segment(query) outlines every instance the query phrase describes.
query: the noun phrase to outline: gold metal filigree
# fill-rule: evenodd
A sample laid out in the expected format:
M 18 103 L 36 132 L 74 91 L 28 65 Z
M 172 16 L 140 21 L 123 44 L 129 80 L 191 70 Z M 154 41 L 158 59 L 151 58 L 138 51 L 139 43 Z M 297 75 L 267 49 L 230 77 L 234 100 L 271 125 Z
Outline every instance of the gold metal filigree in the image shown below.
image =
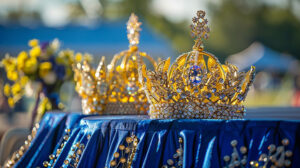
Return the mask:
M 244 101 L 250 86 L 254 79 L 254 74 L 255 68 L 252 66 L 248 72 L 239 72 L 237 66 L 227 63 L 223 66 L 214 55 L 204 51 L 200 44 L 202 44 L 202 38 L 206 38 L 208 32 L 207 21 L 204 17 L 204 11 L 197 12 L 197 17 L 193 19 L 192 32 L 193 36 L 197 37 L 192 51 L 179 56 L 174 63 L 170 66 L 170 59 L 159 62 L 154 71 L 147 71 L 145 65 L 139 67 L 139 80 L 143 87 L 150 104 L 150 112 L 149 114 L 151 118 L 195 118 L 218 119 L 239 119 L 244 117 L 244 107 L 242 104 Z M 203 22 L 198 20 L 203 18 Z

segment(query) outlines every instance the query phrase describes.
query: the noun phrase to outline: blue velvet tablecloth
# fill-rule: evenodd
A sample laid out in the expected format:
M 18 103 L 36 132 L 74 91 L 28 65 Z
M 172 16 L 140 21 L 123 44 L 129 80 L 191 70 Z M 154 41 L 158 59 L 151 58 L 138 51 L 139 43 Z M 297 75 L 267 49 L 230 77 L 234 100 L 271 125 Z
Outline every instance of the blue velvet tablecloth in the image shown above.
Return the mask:
M 178 167 L 213 167 L 213 168 L 234 166 L 239 167 L 251 167 L 250 163 L 261 166 L 265 164 L 269 167 L 272 165 L 287 167 L 300 168 L 300 122 L 294 121 L 271 121 L 249 120 L 231 120 L 227 121 L 221 120 L 181 119 L 179 120 L 152 120 L 144 116 L 87 116 L 80 114 L 52 113 L 47 113 L 42 120 L 36 136 L 28 150 L 15 166 L 18 167 L 43 167 L 46 161 L 50 167 L 123 167 L 126 163 L 120 163 L 122 152 L 122 143 L 127 148 L 126 137 L 136 136 L 138 142 L 133 155 L 124 155 L 127 163 L 129 156 L 133 156 L 131 166 L 135 168 L 142 167 L 156 168 L 164 166 L 169 167 L 173 166 Z M 117 164 L 112 164 L 112 160 L 116 160 Z M 70 129 L 69 133 L 64 130 Z

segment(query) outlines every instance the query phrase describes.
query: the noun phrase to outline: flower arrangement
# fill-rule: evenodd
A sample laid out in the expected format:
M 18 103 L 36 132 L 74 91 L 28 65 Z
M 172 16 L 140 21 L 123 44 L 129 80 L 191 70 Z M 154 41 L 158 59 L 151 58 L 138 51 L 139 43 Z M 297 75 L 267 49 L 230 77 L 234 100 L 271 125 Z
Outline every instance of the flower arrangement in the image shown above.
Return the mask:
M 8 55 L 2 60 L 1 64 L 4 68 L 9 82 L 6 83 L 4 87 L 4 95 L 8 97 L 8 105 L 13 108 L 18 101 L 23 97 L 28 89 L 27 88 L 33 85 L 35 90 L 37 90 L 36 106 L 34 108 L 38 116 L 33 116 L 37 121 L 41 118 L 45 111 L 52 110 L 62 109 L 63 107 L 59 100 L 59 91 L 62 85 L 66 81 L 73 81 L 73 76 L 72 65 L 82 61 L 83 59 L 90 61 L 92 57 L 88 54 L 75 53 L 71 50 L 65 50 L 59 51 L 60 43 L 56 38 L 53 41 L 40 44 L 37 38 L 29 41 L 30 50 L 20 52 L 16 58 Z

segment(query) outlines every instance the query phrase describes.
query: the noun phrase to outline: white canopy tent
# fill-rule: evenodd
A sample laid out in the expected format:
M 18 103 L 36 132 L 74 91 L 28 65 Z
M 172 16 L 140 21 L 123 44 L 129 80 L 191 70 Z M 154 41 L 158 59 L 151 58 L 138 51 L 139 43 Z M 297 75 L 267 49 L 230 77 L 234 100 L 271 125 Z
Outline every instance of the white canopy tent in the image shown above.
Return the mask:
M 256 67 L 257 71 L 264 70 L 276 71 L 281 72 L 285 72 L 293 70 L 298 67 L 298 61 L 292 57 L 286 54 L 282 54 L 271 49 L 258 42 L 253 42 L 249 47 L 242 51 L 238 53 L 229 56 L 227 60 L 228 62 L 233 64 L 237 66 L 240 70 L 245 70 L 249 69 L 252 64 Z

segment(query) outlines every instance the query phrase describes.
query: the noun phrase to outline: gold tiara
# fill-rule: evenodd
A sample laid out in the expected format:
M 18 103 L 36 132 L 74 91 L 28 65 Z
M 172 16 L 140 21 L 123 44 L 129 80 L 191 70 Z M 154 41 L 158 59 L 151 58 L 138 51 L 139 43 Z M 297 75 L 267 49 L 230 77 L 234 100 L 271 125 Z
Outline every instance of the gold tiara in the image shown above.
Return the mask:
M 139 80 L 143 87 L 150 104 L 150 110 L 149 114 L 151 118 L 191 118 L 214 119 L 240 119 L 244 117 L 245 109 L 242 104 L 244 101 L 250 86 L 254 79 L 254 74 L 255 68 L 252 66 L 248 72 L 239 72 L 237 66 L 227 63 L 223 66 L 215 56 L 203 50 L 203 39 L 207 39 L 210 31 L 204 11 L 198 11 L 197 16 L 192 19 L 191 32 L 192 37 L 195 38 L 195 43 L 191 52 L 185 53 L 179 56 L 174 63 L 170 66 L 170 59 L 159 62 L 155 71 L 147 71 L 145 64 L 139 68 Z
M 87 62 L 85 62 L 74 67 L 75 74 L 76 88 L 77 91 L 82 98 L 82 103 L 83 113 L 88 114 L 98 113 L 101 114 L 146 114 L 149 108 L 149 104 L 138 80 L 138 64 L 144 64 L 143 57 L 154 67 L 156 67 L 156 62 L 147 53 L 138 51 L 139 35 L 141 23 L 136 15 L 132 14 L 131 15 L 127 24 L 127 36 L 129 40 L 129 49 L 121 52 L 115 55 L 114 56 L 111 62 L 106 69 L 105 62 L 105 57 L 102 58 L 97 69 L 93 69 Z

